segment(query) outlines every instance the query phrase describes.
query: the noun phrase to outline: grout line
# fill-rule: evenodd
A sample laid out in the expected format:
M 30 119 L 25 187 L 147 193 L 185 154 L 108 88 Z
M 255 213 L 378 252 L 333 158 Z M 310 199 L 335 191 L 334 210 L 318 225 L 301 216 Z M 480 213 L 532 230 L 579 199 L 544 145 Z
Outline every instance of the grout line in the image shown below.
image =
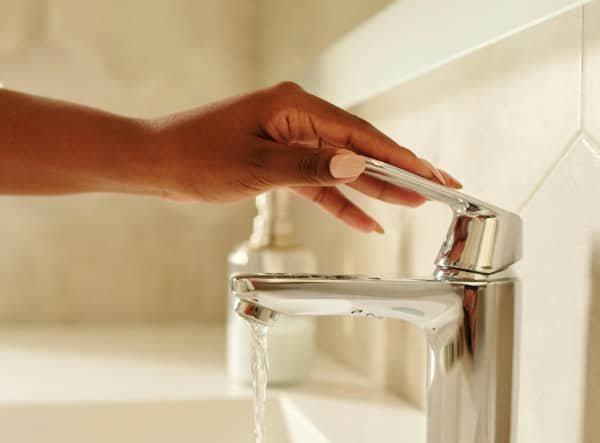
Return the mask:
M 518 207 L 517 212 L 521 213 L 544 184 L 548 178 L 567 155 L 578 143 L 582 143 L 590 149 L 593 154 L 599 155 L 599 151 L 592 146 L 593 143 L 598 149 L 598 144 L 593 142 L 594 139 L 588 135 L 584 128 L 585 119 L 584 118 L 585 101 L 586 97 L 585 92 L 585 78 L 584 74 L 585 56 L 585 5 L 581 5 L 581 33 L 579 70 L 580 68 L 579 85 L 578 127 L 575 134 L 571 137 L 563 150 L 555 162 L 550 166 L 525 199 Z M 590 139 L 592 142 L 590 145 Z
M 585 23 L 585 6 L 582 9 L 582 41 L 581 50 L 582 54 L 581 69 L 582 67 L 581 76 L 581 105 L 580 114 L 581 122 L 580 124 L 583 138 L 582 142 L 586 147 L 595 157 L 600 158 L 600 143 L 595 138 L 587 129 L 586 124 L 587 120 L 585 115 L 586 105 L 588 101 L 588 97 L 586 87 L 587 81 L 587 73 L 585 67 L 587 58 L 585 55 L 586 46 L 585 32 L 586 28 Z
M 583 135 L 582 140 L 582 144 L 588 148 L 592 154 L 593 155 L 598 158 L 600 158 L 600 143 L 588 132 L 584 130 L 582 133 Z
M 531 200 L 537 193 L 544 184 L 548 178 L 555 170 L 565 157 L 574 149 L 576 145 L 582 142 L 586 139 L 584 132 L 579 129 L 570 139 L 560 155 L 557 159 L 546 171 L 523 202 L 518 206 L 517 213 L 521 213 L 526 207 Z
M 586 48 L 585 45 L 585 8 L 586 7 L 582 6 L 581 11 L 581 43 L 580 66 L 580 88 L 579 95 L 580 93 L 579 120 L 579 128 L 581 132 L 585 132 L 585 105 L 587 102 L 587 98 L 585 84 L 586 77 L 585 74 L 585 60 L 586 62 L 585 53 Z

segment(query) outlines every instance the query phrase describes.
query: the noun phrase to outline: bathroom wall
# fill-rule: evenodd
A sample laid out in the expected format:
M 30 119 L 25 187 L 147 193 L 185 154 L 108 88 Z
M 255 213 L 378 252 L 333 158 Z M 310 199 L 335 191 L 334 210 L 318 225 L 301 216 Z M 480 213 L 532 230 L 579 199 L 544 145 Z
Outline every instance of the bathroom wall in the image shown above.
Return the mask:
M 377 0 L 349 2 L 341 0 L 308 0 L 302 1 L 256 0 L 259 8 L 258 45 L 258 67 L 262 82 L 268 84 L 292 77 L 316 56 L 321 51 L 338 38 L 366 19 L 382 9 L 394 0 Z
M 235 205 L 179 205 L 150 198 L 103 195 L 52 198 L 0 198 L 0 286 L 0 321 L 152 321 L 224 319 L 225 307 L 225 255 L 235 244 L 247 236 L 253 211 L 252 202 Z M 70 0 L 0 0 L 0 80 L 6 87 L 76 101 L 117 112 L 140 116 L 160 115 L 251 89 L 256 83 L 256 8 L 253 0 L 155 1 L 128 0 L 93 2 Z
M 466 191 L 523 215 L 525 257 L 516 269 L 522 280 L 522 290 L 517 370 L 516 442 L 590 442 L 600 439 L 597 420 L 600 401 L 598 340 L 600 275 L 598 269 L 600 237 L 600 14 L 600 1 L 595 3 L 532 28 L 373 99 L 353 110 L 395 138 L 463 180 Z M 372 377 L 375 384 L 385 385 L 423 407 L 424 401 L 424 349 L 420 332 L 402 323 L 334 319 L 321 323 L 321 344 L 343 360 Z M 320 255 L 333 262 L 343 251 L 344 259 L 340 265 L 346 271 L 377 274 L 428 274 L 450 218 L 446 208 L 432 204 L 411 212 L 370 202 L 371 208 L 383 217 L 387 241 L 367 243 L 359 234 L 346 234 L 344 244 Z M 318 229 L 313 226 L 312 236 L 320 236 Z

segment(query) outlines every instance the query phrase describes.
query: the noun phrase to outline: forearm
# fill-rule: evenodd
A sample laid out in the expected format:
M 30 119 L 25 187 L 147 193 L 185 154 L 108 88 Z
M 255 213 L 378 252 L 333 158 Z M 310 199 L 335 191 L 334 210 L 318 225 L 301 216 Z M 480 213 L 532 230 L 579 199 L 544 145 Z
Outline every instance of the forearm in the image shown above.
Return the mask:
M 148 176 L 157 174 L 156 169 L 161 160 L 159 150 L 150 148 L 149 129 L 143 121 L 124 117 L 77 105 L 0 89 L 0 194 L 18 194 L 41 195 L 87 192 L 132 192 L 147 193 L 149 186 L 156 186 L 156 176 L 151 184 Z

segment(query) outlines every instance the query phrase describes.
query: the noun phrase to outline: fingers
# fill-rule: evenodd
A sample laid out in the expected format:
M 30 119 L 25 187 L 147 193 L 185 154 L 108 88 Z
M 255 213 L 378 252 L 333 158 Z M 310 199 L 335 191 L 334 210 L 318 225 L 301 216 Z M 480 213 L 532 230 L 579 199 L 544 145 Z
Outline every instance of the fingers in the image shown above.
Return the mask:
M 344 183 L 365 194 L 388 203 L 399 204 L 411 207 L 417 207 L 424 203 L 426 199 L 413 191 L 395 186 L 365 175 L 361 175 L 365 167 L 364 159 L 350 151 L 332 147 L 327 143 L 318 149 L 283 145 L 266 140 L 254 154 L 255 158 L 251 161 L 256 167 L 253 175 L 261 182 L 277 186 L 331 186 Z M 460 188 L 462 185 L 448 173 L 430 166 L 429 162 L 423 161 L 432 171 L 433 180 L 445 185 Z
M 461 189 L 463 187 L 462 183 L 455 178 L 447 172 L 441 169 L 438 170 L 445 179 L 448 185 L 452 187 L 457 189 Z
M 365 171 L 365 159 L 351 151 L 342 149 L 325 147 L 318 149 L 299 147 L 292 147 L 264 140 L 259 148 L 252 153 L 253 158 L 249 161 L 253 168 L 253 175 L 259 175 L 261 180 L 272 184 L 281 186 L 304 185 L 335 185 L 353 181 Z
M 331 146 L 348 149 L 360 154 L 378 159 L 432 180 L 445 184 L 445 176 L 428 162 L 418 158 L 412 151 L 399 145 L 369 123 L 321 99 L 306 92 L 296 85 L 284 83 L 275 88 L 280 96 L 276 107 L 278 110 L 271 114 L 266 129 L 279 142 L 305 143 L 314 147 Z
M 399 204 L 411 207 L 417 207 L 424 203 L 426 199 L 420 195 L 412 191 L 395 186 L 368 176 L 361 176 L 359 179 L 347 185 L 367 195 L 386 202 L 394 204 Z
M 353 203 L 335 187 L 328 187 L 310 186 L 308 187 L 293 187 L 293 190 L 303 197 L 308 199 L 319 205 L 326 211 L 350 226 L 367 233 L 371 232 L 384 233 L 383 227 Z
M 462 188 L 462 184 L 456 179 L 447 172 L 437 168 L 430 163 L 430 162 L 426 160 L 421 158 L 420 160 L 426 164 L 431 170 L 435 178 L 435 180 L 444 185 L 458 189 Z

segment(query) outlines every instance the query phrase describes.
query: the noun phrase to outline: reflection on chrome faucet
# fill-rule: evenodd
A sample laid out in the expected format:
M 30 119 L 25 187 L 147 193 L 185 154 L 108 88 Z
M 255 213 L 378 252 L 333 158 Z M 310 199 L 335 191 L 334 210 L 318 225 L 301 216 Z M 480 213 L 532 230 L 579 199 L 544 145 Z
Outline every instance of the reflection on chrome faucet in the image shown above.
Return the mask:
M 428 442 L 433 443 L 443 442 L 460 443 L 507 442 L 510 430 L 510 390 L 512 383 L 512 348 L 515 282 L 511 279 L 499 277 L 483 282 L 479 280 L 445 281 L 436 279 L 414 280 L 381 280 L 362 277 L 303 275 L 261 274 L 246 275 L 242 274 L 232 277 L 232 291 L 238 298 L 234 309 L 240 314 L 271 325 L 276 324 L 276 313 L 291 315 L 360 315 L 403 319 L 423 327 L 428 345 Z
M 428 348 L 427 383 L 427 443 L 506 443 L 510 442 L 516 281 L 506 269 L 520 258 L 521 221 L 518 216 L 383 163 L 369 159 L 366 172 L 374 177 L 418 192 L 431 199 L 445 202 L 452 208 L 454 215 L 446 238 L 438 255 L 433 277 L 425 279 L 384 280 L 360 276 L 331 276 L 300 274 L 242 274 L 232 277 L 231 289 L 236 298 L 234 309 L 241 315 L 269 325 L 275 324 L 278 312 L 289 315 L 359 315 L 402 319 L 423 327 Z

